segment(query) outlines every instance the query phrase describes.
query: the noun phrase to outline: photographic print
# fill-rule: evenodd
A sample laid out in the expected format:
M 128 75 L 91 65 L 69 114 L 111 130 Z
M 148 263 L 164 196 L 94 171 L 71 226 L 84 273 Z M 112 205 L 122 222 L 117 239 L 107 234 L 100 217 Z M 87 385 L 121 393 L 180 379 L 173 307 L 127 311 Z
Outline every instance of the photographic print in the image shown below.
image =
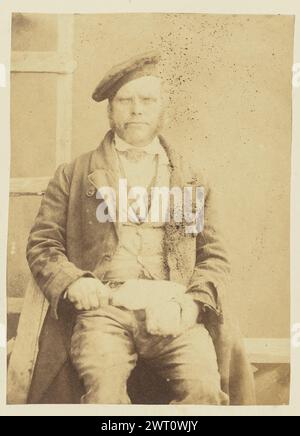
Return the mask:
M 287 15 L 174 13 L 82 13 L 66 14 L 13 12 L 11 19 L 11 74 L 10 91 L 11 149 L 7 268 L 7 405 L 45 404 L 175 405 L 289 405 L 290 388 L 290 201 L 292 125 L 292 82 L 295 17 Z

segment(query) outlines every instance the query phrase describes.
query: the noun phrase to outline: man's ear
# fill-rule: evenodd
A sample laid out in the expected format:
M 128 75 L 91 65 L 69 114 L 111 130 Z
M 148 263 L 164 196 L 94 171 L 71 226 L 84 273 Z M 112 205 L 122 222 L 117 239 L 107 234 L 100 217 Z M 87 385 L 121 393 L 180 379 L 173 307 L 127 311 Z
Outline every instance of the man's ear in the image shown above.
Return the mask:
M 170 116 L 170 111 L 168 107 L 165 107 L 163 114 L 163 125 L 164 127 L 170 124 L 171 119 Z
M 109 100 L 107 106 L 107 113 L 108 119 L 111 127 L 112 129 L 114 125 L 113 118 L 113 111 L 112 104 L 111 100 Z
M 107 109 L 107 114 L 109 118 L 110 118 L 112 111 L 112 107 L 111 102 L 112 101 L 108 100 Z

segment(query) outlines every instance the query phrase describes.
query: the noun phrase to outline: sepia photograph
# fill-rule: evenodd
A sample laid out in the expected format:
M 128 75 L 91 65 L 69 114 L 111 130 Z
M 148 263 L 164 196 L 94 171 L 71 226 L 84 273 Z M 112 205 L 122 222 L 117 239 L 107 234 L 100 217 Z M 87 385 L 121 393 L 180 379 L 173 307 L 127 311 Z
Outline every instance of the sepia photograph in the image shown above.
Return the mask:
M 267 14 L 149 13 L 44 13 L 14 12 L 11 18 L 10 113 L 10 177 L 7 252 L 6 309 L 7 357 L 6 405 L 142 405 L 281 406 L 290 404 L 291 363 L 291 296 L 290 225 L 292 149 L 292 107 L 295 19 L 293 15 Z

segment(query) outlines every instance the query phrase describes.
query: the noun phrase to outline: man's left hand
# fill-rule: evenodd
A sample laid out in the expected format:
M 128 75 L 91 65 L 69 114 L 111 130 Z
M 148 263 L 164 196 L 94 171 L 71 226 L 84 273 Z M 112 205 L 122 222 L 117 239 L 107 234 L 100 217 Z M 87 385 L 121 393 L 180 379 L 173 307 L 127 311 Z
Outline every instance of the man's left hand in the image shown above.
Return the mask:
M 177 336 L 189 328 L 195 325 L 199 319 L 200 306 L 194 301 L 190 295 L 185 295 L 179 300 L 175 299 L 159 304 L 151 305 L 146 308 L 146 328 L 148 332 L 153 335 L 166 336 Z

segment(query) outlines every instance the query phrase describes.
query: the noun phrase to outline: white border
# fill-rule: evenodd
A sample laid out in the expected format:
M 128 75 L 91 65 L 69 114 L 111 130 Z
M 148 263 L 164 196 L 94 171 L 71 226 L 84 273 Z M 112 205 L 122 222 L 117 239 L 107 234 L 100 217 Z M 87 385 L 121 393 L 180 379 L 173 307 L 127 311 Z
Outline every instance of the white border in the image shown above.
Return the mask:
M 9 84 L 10 32 L 10 13 L 18 11 L 25 12 L 56 13 L 97 13 L 136 12 L 186 12 L 240 14 L 271 14 L 296 15 L 295 56 L 295 63 L 300 61 L 300 29 L 298 23 L 300 16 L 300 4 L 298 0 L 252 0 L 247 3 L 243 1 L 205 0 L 168 1 L 148 1 L 144 0 L 112 1 L 108 2 L 91 0 L 74 0 L 68 3 L 60 0 L 43 1 L 23 0 L 7 0 L 0 3 L 0 63 L 6 64 L 6 88 L 0 88 L 1 107 L 5 104 L 5 111 L 1 110 L 2 132 L 0 167 L 1 181 L 0 197 L 1 201 L 0 213 L 1 225 L 0 241 L 1 269 L 1 299 L 0 314 L 1 324 L 6 325 L 6 306 L 5 302 L 6 270 L 7 221 L 9 166 L 10 158 L 9 139 L 10 135 L 9 128 Z M 253 407 L 238 407 L 222 408 L 198 406 L 98 406 L 64 406 L 60 405 L 42 406 L 5 406 L 5 385 L 1 379 L 0 401 L 2 408 L 0 414 L 11 415 L 35 415 L 39 414 L 48 415 L 117 415 L 121 416 L 144 415 L 230 415 L 279 415 L 300 414 L 300 348 L 292 349 L 292 365 L 293 369 L 291 401 L 291 406 Z M 294 122 L 293 127 L 293 143 L 292 154 L 293 158 L 292 179 L 291 259 L 292 301 L 291 309 L 293 325 L 300 322 L 300 305 L 299 272 L 300 258 L 299 254 L 300 246 L 300 206 L 299 202 L 300 170 L 300 152 L 299 147 L 300 127 L 296 120 L 300 120 L 300 88 L 294 90 L 293 113 Z M 6 361 L 5 350 L 1 349 L 0 353 L 2 374 L 6 373 Z

